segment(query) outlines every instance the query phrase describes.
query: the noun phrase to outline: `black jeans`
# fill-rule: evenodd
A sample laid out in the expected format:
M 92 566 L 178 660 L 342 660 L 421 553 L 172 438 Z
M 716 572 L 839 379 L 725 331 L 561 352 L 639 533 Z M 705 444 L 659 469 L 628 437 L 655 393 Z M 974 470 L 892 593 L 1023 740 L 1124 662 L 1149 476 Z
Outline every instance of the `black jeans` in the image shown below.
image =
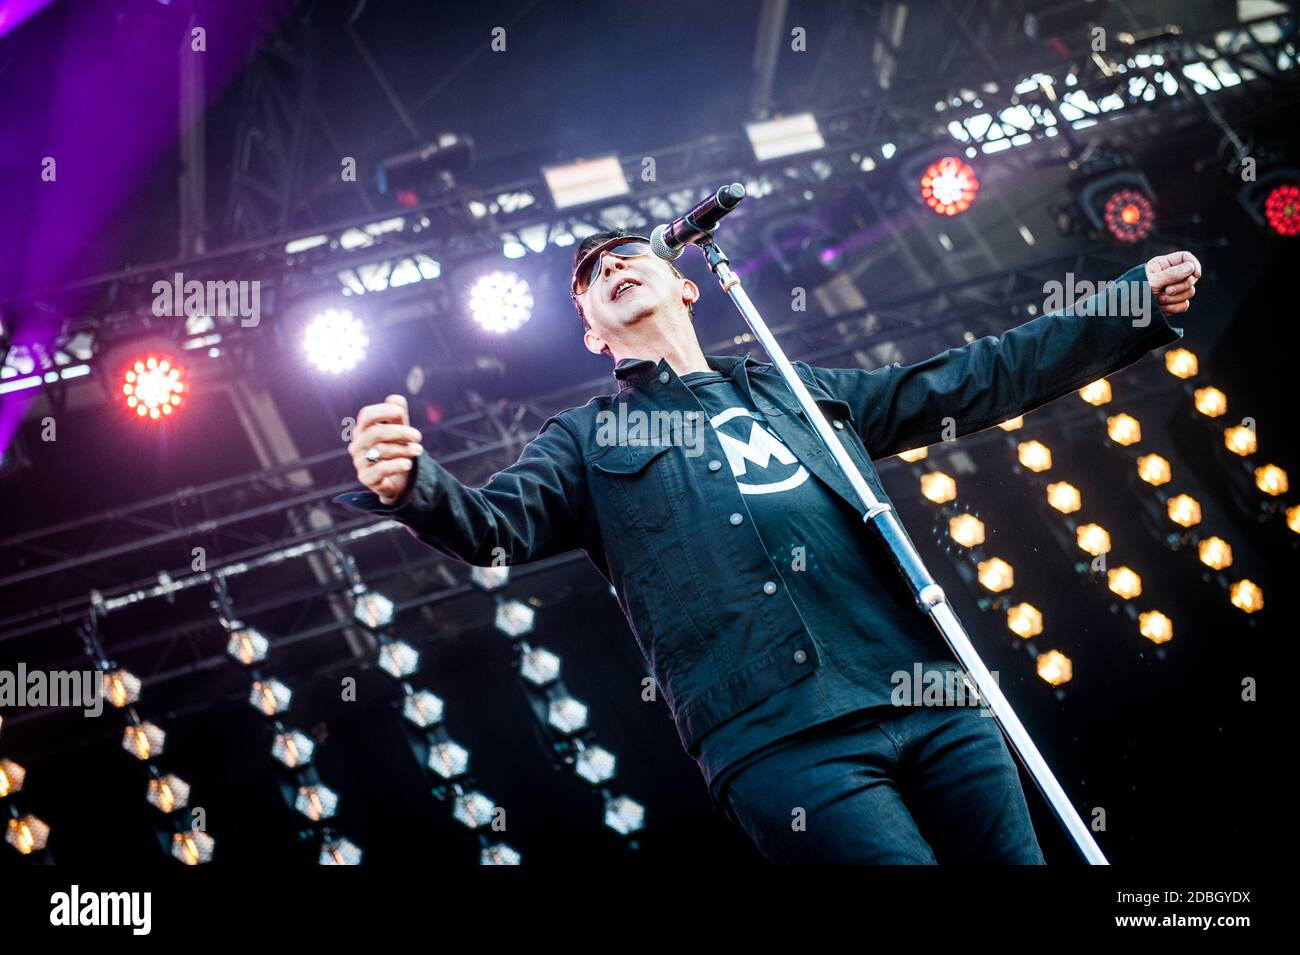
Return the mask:
M 726 786 L 725 801 L 731 817 L 746 831 L 767 860 L 777 863 L 934 864 L 938 863 L 1043 864 L 1014 761 L 994 719 L 980 706 L 914 707 L 879 723 L 854 726 L 851 719 L 838 720 L 806 740 L 777 751 L 743 768 Z

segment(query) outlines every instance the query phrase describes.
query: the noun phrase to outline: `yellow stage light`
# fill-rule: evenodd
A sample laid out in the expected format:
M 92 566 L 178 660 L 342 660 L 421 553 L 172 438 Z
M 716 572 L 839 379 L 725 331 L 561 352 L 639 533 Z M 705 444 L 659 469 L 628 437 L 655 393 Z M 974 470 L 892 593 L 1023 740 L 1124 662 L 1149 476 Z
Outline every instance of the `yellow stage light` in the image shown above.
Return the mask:
M 1287 474 L 1282 468 L 1269 464 L 1255 469 L 1254 473 L 1256 485 L 1259 490 L 1271 496 L 1278 496 L 1285 493 L 1289 490 L 1289 482 Z
M 1047 499 L 1050 506 L 1062 513 L 1068 514 L 1078 511 L 1081 507 L 1081 495 L 1078 489 L 1068 482 L 1058 482 L 1047 485 Z
M 1125 566 L 1124 567 L 1114 568 L 1108 571 L 1108 588 L 1119 597 L 1126 600 L 1133 599 L 1142 593 L 1141 577 L 1131 569 Z
M 998 427 L 1007 432 L 1018 430 L 1023 427 L 1024 421 L 1024 416 L 1022 415 L 1000 423 Z
M 1168 483 L 1171 479 L 1171 467 L 1168 461 L 1159 455 L 1153 453 L 1142 456 L 1137 462 L 1138 475 L 1141 480 L 1154 486 L 1158 486 Z
M 938 504 L 946 503 L 954 499 L 956 495 L 956 485 L 954 479 L 942 471 L 933 471 L 921 476 L 921 488 L 923 496 L 932 502 Z
M 983 543 L 985 539 L 985 527 L 982 521 L 972 514 L 966 513 L 952 517 L 949 522 L 949 535 L 957 544 L 969 548 Z
M 1107 433 L 1111 440 L 1118 444 L 1125 446 L 1131 446 L 1141 440 L 1141 429 L 1139 421 L 1126 413 L 1123 413 L 1107 418 Z
M 987 589 L 996 593 L 1009 589 L 1014 584 L 1014 576 L 1013 567 L 1000 558 L 993 557 L 981 562 L 977 565 L 978 577 L 979 582 Z
M 1293 532 L 1300 534 L 1300 503 L 1287 509 L 1285 514 L 1287 525 Z
M 1022 603 L 1008 609 L 1007 614 L 1007 623 L 1009 628 L 1020 637 L 1028 639 L 1041 634 L 1043 630 L 1043 618 L 1041 612 L 1029 603 Z
M 1094 406 L 1098 406 L 1108 403 L 1112 400 L 1112 391 L 1108 380 L 1103 378 L 1095 381 L 1078 390 L 1078 394 L 1082 400 Z
M 1111 539 L 1109 534 L 1102 526 L 1093 523 L 1078 526 L 1076 534 L 1076 540 L 1078 548 L 1093 556 L 1099 556 L 1111 551 Z
M 1038 656 L 1036 662 L 1036 668 L 1038 676 L 1051 685 L 1056 686 L 1069 682 L 1072 678 L 1072 663 L 1068 657 L 1056 650 L 1052 650 Z
M 19 764 L 7 758 L 0 760 L 0 798 L 4 798 L 21 791 L 27 771 Z
M 1166 367 L 1170 374 L 1182 379 L 1186 379 L 1195 376 L 1199 370 L 1197 356 L 1192 352 L 1184 348 L 1177 348 L 1167 352 L 1165 356 Z
M 928 450 L 925 446 L 911 450 L 900 452 L 897 456 L 906 462 L 913 463 L 925 459 L 928 455 Z
M 1173 625 L 1169 617 L 1157 610 L 1150 610 L 1139 615 L 1139 628 L 1142 636 L 1157 644 L 1165 643 L 1172 639 L 1173 633 Z
M 1257 437 L 1254 430 L 1243 425 L 1238 425 L 1225 429 L 1224 434 L 1225 446 L 1234 453 L 1241 456 L 1246 456 L 1254 453 L 1257 449 Z
M 1198 545 L 1198 555 L 1201 562 L 1212 569 L 1221 570 L 1231 565 L 1233 560 L 1231 547 L 1223 540 L 1215 535 L 1201 540 Z
M 33 815 L 28 814 L 20 818 L 10 818 L 7 824 L 6 841 L 21 854 L 27 855 L 45 848 L 48 840 L 49 828 L 43 821 Z
M 1208 417 L 1218 417 L 1227 412 L 1227 399 L 1223 392 L 1213 387 L 1204 387 L 1194 391 L 1194 403 L 1196 410 Z
M 1040 442 L 1036 440 L 1021 442 L 1018 446 L 1018 455 L 1021 465 L 1034 472 L 1041 472 L 1051 468 L 1052 464 L 1052 458 L 1050 450 Z
M 1247 613 L 1253 613 L 1262 609 L 1264 605 L 1262 591 L 1258 586 L 1248 579 L 1243 579 L 1232 584 L 1229 591 L 1232 604 Z
M 1171 521 L 1185 528 L 1199 524 L 1202 518 L 1201 509 L 1198 501 L 1189 495 L 1185 494 L 1180 494 L 1167 500 L 1167 512 Z

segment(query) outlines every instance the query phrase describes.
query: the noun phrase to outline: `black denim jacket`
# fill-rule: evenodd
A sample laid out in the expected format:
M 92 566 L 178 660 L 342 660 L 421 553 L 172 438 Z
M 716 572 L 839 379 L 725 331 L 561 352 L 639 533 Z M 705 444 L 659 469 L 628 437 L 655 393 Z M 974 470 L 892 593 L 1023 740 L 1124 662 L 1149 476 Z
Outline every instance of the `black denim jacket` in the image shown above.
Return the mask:
M 612 444 L 600 441 L 600 412 L 661 411 L 702 414 L 694 395 L 665 361 L 624 359 L 616 367 L 617 392 L 551 416 L 513 465 L 493 475 L 482 488 L 467 488 L 426 453 L 419 458 L 405 495 L 389 507 L 368 491 L 339 495 L 336 502 L 402 522 L 420 541 L 470 565 L 518 564 L 581 548 L 616 591 L 621 606 L 688 749 L 715 725 L 810 673 L 820 665 L 819 654 L 762 543 L 713 429 L 701 427 L 702 454 L 668 443 Z M 997 337 L 985 337 L 912 365 L 893 364 L 873 370 L 815 368 L 798 361 L 794 365 L 880 500 L 889 501 L 870 461 L 940 441 L 948 418 L 959 436 L 987 428 L 1058 398 L 1183 336 L 1157 310 L 1152 294 L 1146 320 L 1104 315 L 1099 294 L 1088 307 L 1042 315 Z M 774 366 L 747 358 L 707 356 L 708 365 L 732 379 L 804 465 L 855 506 L 860 504 Z M 1150 291 L 1141 265 L 1117 279 L 1138 296 Z

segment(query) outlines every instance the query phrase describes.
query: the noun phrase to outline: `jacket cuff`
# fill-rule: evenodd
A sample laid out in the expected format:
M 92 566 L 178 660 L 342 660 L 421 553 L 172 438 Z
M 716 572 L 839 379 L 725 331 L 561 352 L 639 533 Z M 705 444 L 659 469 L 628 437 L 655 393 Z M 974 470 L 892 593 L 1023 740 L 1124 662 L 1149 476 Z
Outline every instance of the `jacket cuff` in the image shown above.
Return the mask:
M 1155 292 L 1151 288 L 1146 275 L 1146 267 L 1144 263 L 1132 268 L 1118 278 L 1115 283 L 1135 283 L 1138 288 L 1137 302 L 1147 303 L 1146 313 L 1130 319 L 1134 329 L 1139 330 L 1139 338 L 1148 343 L 1151 349 L 1169 344 L 1182 338 L 1184 334 L 1184 328 L 1172 324 L 1156 302 Z
M 422 452 L 420 458 L 414 459 L 406 489 L 400 497 L 391 504 L 384 504 L 376 493 L 369 491 L 343 493 L 332 498 L 334 502 L 356 511 L 389 516 L 400 521 L 404 515 L 410 514 L 413 510 L 412 505 L 416 497 L 417 484 L 426 479 L 431 472 L 430 468 L 420 466 L 420 460 L 424 457 L 426 452 Z

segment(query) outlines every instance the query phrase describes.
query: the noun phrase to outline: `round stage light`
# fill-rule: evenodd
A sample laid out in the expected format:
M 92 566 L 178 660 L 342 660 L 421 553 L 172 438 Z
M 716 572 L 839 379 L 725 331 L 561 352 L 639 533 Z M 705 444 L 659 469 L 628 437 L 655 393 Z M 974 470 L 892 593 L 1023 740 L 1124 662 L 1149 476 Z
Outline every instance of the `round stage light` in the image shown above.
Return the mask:
M 469 292 L 469 306 L 474 320 L 487 330 L 499 333 L 506 333 L 517 329 L 531 318 L 534 301 L 531 289 L 527 281 L 512 272 L 494 271 L 477 280 Z
M 1271 496 L 1279 496 L 1286 493 L 1289 489 L 1289 479 L 1286 471 L 1272 463 L 1255 469 L 1254 473 L 1256 485 L 1259 490 Z
M 1166 369 L 1171 374 L 1181 379 L 1187 379 L 1199 374 L 1199 365 L 1197 355 L 1186 348 L 1176 348 L 1167 352 L 1165 356 Z
M 155 421 L 172 414 L 181 403 L 181 395 L 185 388 L 183 371 L 169 356 L 147 355 L 133 360 L 123 373 L 121 389 L 126 404 L 138 417 Z
M 1257 438 L 1254 430 L 1244 425 L 1237 425 L 1224 430 L 1224 441 L 1227 449 L 1240 456 L 1249 456 L 1257 450 Z
M 1141 441 L 1141 429 L 1139 421 L 1126 413 L 1121 413 L 1107 418 L 1107 433 L 1111 440 L 1123 446 L 1130 446 Z
M 1226 413 L 1227 407 L 1227 399 L 1223 392 L 1213 386 L 1208 386 L 1193 391 L 1194 405 L 1199 412 L 1208 417 L 1218 417 Z
M 924 497 L 934 503 L 939 504 L 947 503 L 956 497 L 956 483 L 952 477 L 941 471 L 933 471 L 921 476 L 921 489 Z
M 988 590 L 995 593 L 1005 591 L 1014 585 L 1014 576 L 1013 567 L 1000 558 L 995 557 L 981 562 L 977 566 L 977 576 L 980 583 Z
M 1026 602 L 1009 608 L 1007 612 L 1007 622 L 1009 629 L 1024 639 L 1029 639 L 1043 633 L 1043 618 L 1041 612 L 1032 605 Z
M 1018 458 L 1021 465 L 1030 470 L 1037 473 L 1050 469 L 1052 465 L 1052 456 L 1049 448 L 1037 440 L 1032 440 L 1027 442 L 1023 442 L 1018 445 Z
M 979 187 L 979 182 L 972 167 L 957 157 L 944 157 L 929 166 L 920 178 L 920 194 L 925 203 L 936 213 L 948 216 L 955 216 L 967 210 L 975 200 Z
M 1243 579 L 1232 584 L 1229 591 L 1230 595 L 1230 600 L 1233 605 L 1247 613 L 1254 613 L 1264 608 L 1264 600 L 1261 589 L 1253 582 L 1248 579 Z
M 1081 507 L 1081 495 L 1079 489 L 1067 482 L 1057 482 L 1048 485 L 1046 489 L 1048 502 L 1050 506 L 1062 513 L 1067 514 L 1078 511 Z
M 1036 668 L 1038 676 L 1046 682 L 1053 686 L 1058 686 L 1072 680 L 1072 660 L 1057 650 L 1052 650 L 1038 656 L 1036 660 Z
M 1154 206 L 1148 197 L 1132 189 L 1120 189 L 1110 195 L 1105 204 L 1103 214 L 1107 229 L 1116 240 L 1127 244 L 1136 243 L 1148 237 L 1153 230 L 1155 219 Z
M 347 309 L 329 308 L 316 315 L 307 325 L 304 338 L 304 347 L 308 360 L 320 370 L 332 374 L 340 374 L 352 370 L 364 360 L 369 344 L 369 339 L 363 323 Z
M 1103 378 L 1095 381 L 1078 390 L 1078 394 L 1084 401 L 1094 406 L 1099 406 L 1112 401 L 1112 391 L 1109 381 Z
M 949 522 L 949 535 L 953 541 L 964 547 L 970 548 L 983 543 L 985 539 L 985 525 L 981 520 L 972 514 L 964 513 L 951 518 Z
M 1172 639 L 1173 633 L 1173 624 L 1169 617 L 1157 610 L 1152 610 L 1139 614 L 1139 630 L 1142 636 L 1154 643 L 1159 644 L 1165 643 Z
M 1200 523 L 1202 516 L 1200 504 L 1196 499 L 1186 494 L 1180 494 L 1167 500 L 1167 513 L 1172 522 L 1186 528 Z
M 1284 183 L 1275 187 L 1269 192 L 1264 205 L 1264 213 L 1270 228 L 1280 236 L 1291 237 L 1300 235 L 1300 186 L 1294 183 Z
M 1076 543 L 1080 549 L 1093 556 L 1098 556 L 1107 553 L 1111 550 L 1111 539 L 1109 534 L 1102 526 L 1093 523 L 1078 526 L 1076 533 Z
M 1119 597 L 1126 600 L 1134 599 L 1142 594 L 1142 584 L 1140 576 L 1130 568 L 1125 566 L 1109 570 L 1107 574 L 1108 588 Z
M 1227 542 L 1217 536 L 1213 536 L 1200 541 L 1198 545 L 1198 558 L 1206 566 L 1214 570 L 1221 570 L 1231 565 L 1233 561 L 1232 549 Z
M 1168 483 L 1171 479 L 1171 467 L 1168 461 L 1158 454 L 1152 453 L 1140 457 L 1137 461 L 1137 469 L 1139 478 L 1145 482 L 1154 486 L 1158 486 Z

